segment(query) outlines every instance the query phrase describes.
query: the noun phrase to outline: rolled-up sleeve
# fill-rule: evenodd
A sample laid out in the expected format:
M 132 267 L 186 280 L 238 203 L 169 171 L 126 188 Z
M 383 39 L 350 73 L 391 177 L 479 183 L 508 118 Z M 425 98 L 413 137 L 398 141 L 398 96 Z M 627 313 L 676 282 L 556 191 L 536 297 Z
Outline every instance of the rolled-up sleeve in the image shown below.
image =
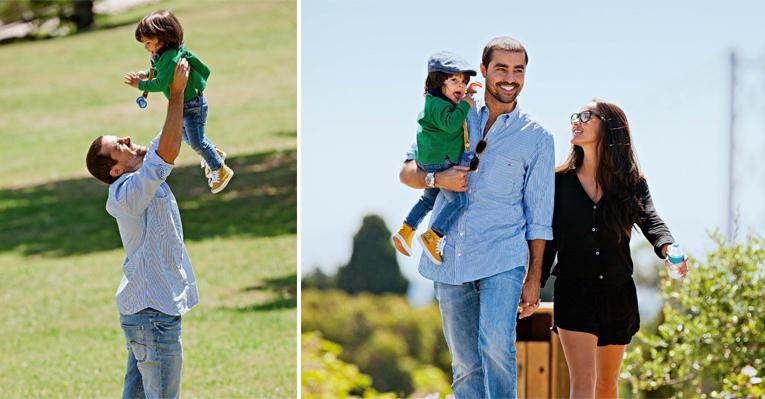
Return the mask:
M 405 161 L 408 161 L 416 159 L 417 144 L 415 140 L 411 145 L 406 153 L 405 157 Z
M 526 240 L 534 240 L 539 239 L 552 240 L 552 222 L 554 203 L 554 186 L 555 182 L 554 171 L 554 144 L 552 136 L 545 131 L 537 146 L 536 150 L 531 158 L 525 180 L 525 184 L 523 192 L 523 206 L 526 223 Z
M 156 152 L 157 140 L 155 139 L 147 151 L 142 166 L 135 172 L 129 174 L 113 183 L 107 204 L 107 211 L 118 213 L 125 213 L 131 215 L 137 215 L 143 212 L 155 195 L 160 184 L 166 180 L 172 170 L 174 165 L 166 163 Z

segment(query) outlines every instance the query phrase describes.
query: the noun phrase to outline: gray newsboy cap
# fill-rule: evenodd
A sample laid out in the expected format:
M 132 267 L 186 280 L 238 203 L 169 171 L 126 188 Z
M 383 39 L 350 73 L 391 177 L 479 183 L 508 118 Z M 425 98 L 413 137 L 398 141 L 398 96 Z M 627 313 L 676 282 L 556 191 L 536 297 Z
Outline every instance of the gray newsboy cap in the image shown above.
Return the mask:
M 471 76 L 477 76 L 476 72 L 464 59 L 453 53 L 447 52 L 439 52 L 430 56 L 428 60 L 428 73 L 438 71 L 450 74 L 462 73 L 466 73 Z

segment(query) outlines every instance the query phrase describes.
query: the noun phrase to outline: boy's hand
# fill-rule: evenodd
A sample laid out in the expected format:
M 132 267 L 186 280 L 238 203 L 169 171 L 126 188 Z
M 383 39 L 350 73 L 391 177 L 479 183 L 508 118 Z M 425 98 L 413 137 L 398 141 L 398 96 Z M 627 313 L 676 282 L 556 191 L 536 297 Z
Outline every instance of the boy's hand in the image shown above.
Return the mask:
M 147 80 L 148 79 L 148 75 L 143 71 L 140 71 L 136 72 L 136 76 L 137 75 L 139 79 L 143 80 Z
M 135 88 L 138 88 L 139 82 L 141 80 L 137 74 L 133 72 L 129 72 L 123 76 L 123 80 L 125 84 L 129 85 Z
M 476 93 L 477 93 L 478 89 L 481 88 L 482 88 L 482 83 L 478 82 L 474 82 L 469 84 L 466 91 L 468 95 L 472 95 Z
M 478 89 L 482 87 L 482 84 L 479 82 L 474 82 L 469 84 L 466 90 L 466 94 L 463 98 L 472 108 L 475 104 L 475 100 L 471 96 L 476 93 Z

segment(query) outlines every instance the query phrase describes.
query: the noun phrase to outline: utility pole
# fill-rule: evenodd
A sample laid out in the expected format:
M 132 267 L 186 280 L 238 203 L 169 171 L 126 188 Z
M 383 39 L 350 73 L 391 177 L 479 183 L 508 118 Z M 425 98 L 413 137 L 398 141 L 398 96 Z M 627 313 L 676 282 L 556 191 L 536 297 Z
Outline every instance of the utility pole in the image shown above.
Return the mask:
M 735 49 L 730 52 L 730 95 L 729 124 L 729 153 L 728 176 L 727 238 L 729 243 L 734 242 L 735 206 L 735 178 L 734 174 L 735 156 L 735 117 L 736 77 L 737 59 Z

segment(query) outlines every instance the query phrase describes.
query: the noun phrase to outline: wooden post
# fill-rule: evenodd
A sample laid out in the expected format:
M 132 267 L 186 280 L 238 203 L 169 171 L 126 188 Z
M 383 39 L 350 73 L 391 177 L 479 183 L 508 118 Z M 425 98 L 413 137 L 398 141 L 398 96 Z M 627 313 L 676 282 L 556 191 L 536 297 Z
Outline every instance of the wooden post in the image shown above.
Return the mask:
M 526 362 L 527 356 L 527 342 L 516 342 L 517 360 L 517 378 L 516 391 L 518 398 L 522 398 L 526 397 L 527 366 Z
M 527 343 L 527 366 L 526 389 L 526 398 L 548 398 L 550 393 L 550 342 L 543 342 L 531 341 Z
M 518 320 L 516 345 L 518 370 L 517 389 L 518 398 L 567 398 L 569 391 L 569 376 L 561 344 L 558 336 L 549 329 L 553 323 L 553 305 L 549 302 L 543 302 L 538 310 L 530 317 Z

